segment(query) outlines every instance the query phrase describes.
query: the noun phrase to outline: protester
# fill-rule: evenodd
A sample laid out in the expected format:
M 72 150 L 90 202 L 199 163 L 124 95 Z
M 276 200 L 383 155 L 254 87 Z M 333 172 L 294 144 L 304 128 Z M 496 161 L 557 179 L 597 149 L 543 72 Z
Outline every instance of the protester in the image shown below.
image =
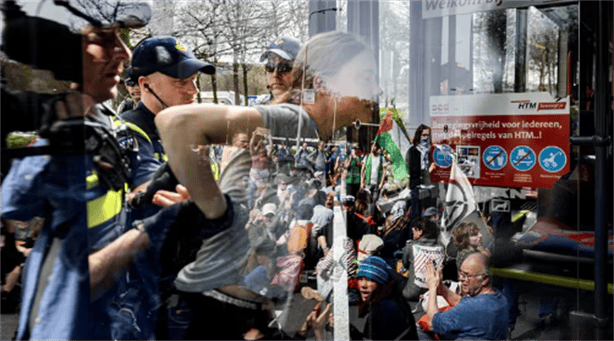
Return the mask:
M 425 283 L 421 282 L 419 286 L 416 282 L 416 264 L 420 263 L 424 264 L 424 256 L 418 254 L 420 248 L 426 247 L 433 251 L 439 250 L 442 256 L 441 261 L 443 261 L 443 245 L 438 242 L 438 226 L 427 218 L 422 218 L 417 225 L 412 227 L 413 239 L 409 241 L 403 250 L 403 267 L 409 271 L 408 280 L 403 291 L 403 296 L 408 300 L 413 301 L 417 301 L 419 297 L 427 291 Z M 420 274 L 421 279 L 424 280 L 424 272 L 422 267 Z
M 333 210 L 334 198 L 334 193 L 328 193 L 325 205 L 324 206 L 320 205 L 315 206 L 312 218 L 310 220 L 314 225 L 313 231 L 317 241 L 318 251 L 319 258 L 326 255 L 330 250 L 333 239 L 333 218 L 334 214 Z
M 337 149 L 336 145 L 332 145 L 330 149 L 330 152 L 325 160 L 326 170 L 326 177 L 328 182 L 329 180 L 332 185 L 336 182 L 333 180 L 335 170 L 335 166 L 338 158 Z
M 380 185 L 383 175 L 383 158 L 381 154 L 381 147 L 375 143 L 373 143 L 369 154 L 363 161 L 361 172 L 361 187 L 367 190 L 370 195 L 370 204 L 378 200 Z
M 409 219 L 406 215 L 405 202 L 399 200 L 393 207 L 389 213 L 388 211 L 383 226 L 379 227 L 377 233 L 382 239 L 384 242 L 384 246 L 381 252 L 381 256 L 391 267 L 395 265 L 397 261 L 394 255 L 396 251 L 401 249 L 405 246 L 408 239 L 408 231 Z
M 220 163 L 220 172 L 223 172 L 226 167 L 234 155 L 241 150 L 248 148 L 249 143 L 248 139 L 247 134 L 243 133 L 236 133 L 232 138 L 232 145 L 223 147 L 222 157 Z
M 418 185 L 427 185 L 431 183 L 430 178 L 430 172 L 432 172 L 435 166 L 431 159 L 431 132 L 428 126 L 421 124 L 416 130 L 413 140 L 413 144 L 408 150 L 405 159 L 410 178 L 409 187 L 411 191 L 411 198 L 410 219 L 413 220 L 421 216 L 421 203 Z
M 393 289 L 394 283 L 389 274 L 391 270 L 387 265 L 384 260 L 376 256 L 371 256 L 363 261 L 359 266 L 357 271 L 358 287 L 360 293 L 359 310 L 358 317 L 365 320 L 363 327 L 359 326 L 356 320 L 351 322 L 350 336 L 352 340 L 418 340 L 415 321 L 406 302 L 399 298 Z M 324 336 L 324 324 L 320 325 L 315 324 L 313 329 L 317 340 Z
M 424 217 L 428 218 L 433 221 L 438 222 L 439 222 L 440 216 L 441 211 L 436 208 L 438 207 L 431 206 L 424 210 L 423 214 L 422 212 L 422 217 Z
M 248 207 L 251 207 L 252 200 L 260 195 L 269 181 L 269 154 L 265 146 L 266 140 L 263 132 L 259 134 L 253 134 L 250 143 L 250 152 L 252 159 L 252 163 L 249 175 L 250 175 Z
M 314 175 L 318 172 L 326 173 L 326 153 L 325 144 L 322 140 L 318 144 L 318 148 L 312 153 L 310 155 L 310 160 L 313 165 Z
M 361 169 L 362 159 L 359 152 L 360 151 L 358 146 L 354 145 L 351 152 L 350 157 L 346 161 L 347 176 L 346 181 L 346 193 L 349 195 L 355 196 L 360 188 L 361 173 Z
M 468 256 L 463 262 L 459 270 L 459 280 L 462 285 L 462 295 L 458 295 L 442 283 L 441 271 L 436 270 L 432 263 L 427 263 L 426 281 L 429 294 L 427 305 L 428 325 L 431 330 L 443 339 L 454 340 L 459 339 L 482 340 L 502 340 L 507 338 L 508 309 L 506 300 L 502 293 L 491 287 L 488 263 L 488 257 L 481 253 L 475 252 Z M 437 303 L 437 296 L 438 292 L 453 308 L 439 313 Z
M 383 248 L 384 244 L 383 240 L 375 234 L 365 234 L 360 241 L 358 246 L 358 250 L 357 261 L 360 263 L 369 257 L 374 256 L 379 256 L 382 248 Z
M 331 296 L 333 292 L 334 283 L 340 279 L 344 270 L 347 274 L 347 279 L 352 280 L 356 275 L 357 267 L 355 245 L 353 241 L 347 237 L 337 237 L 333 243 L 331 251 L 326 254 L 317 264 L 316 268 L 317 280 L 317 288 L 322 297 L 332 303 Z M 343 250 L 341 255 L 335 256 L 335 249 Z
M 460 268 L 460 266 L 468 255 L 475 252 L 480 252 L 489 258 L 491 255 L 490 251 L 482 245 L 482 235 L 479 227 L 477 224 L 470 222 L 462 222 L 459 226 L 455 227 L 452 232 L 453 237 L 452 238 L 454 245 L 457 250 L 456 257 L 455 255 L 457 268 Z
M 310 154 L 308 150 L 308 145 L 305 141 L 299 149 L 294 156 L 296 166 L 298 171 L 302 174 L 308 172 L 312 172 L 312 166 L 309 157 Z

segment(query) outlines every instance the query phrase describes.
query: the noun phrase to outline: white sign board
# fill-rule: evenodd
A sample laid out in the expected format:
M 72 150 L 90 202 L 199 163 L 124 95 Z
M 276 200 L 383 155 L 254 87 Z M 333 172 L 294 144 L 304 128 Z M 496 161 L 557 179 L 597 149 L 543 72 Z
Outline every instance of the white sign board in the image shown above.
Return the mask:
M 496 0 L 422 0 L 422 17 L 423 19 L 479 12 L 490 11 L 509 8 L 520 8 L 524 7 L 546 5 L 570 3 L 574 3 L 578 1 L 560 0 L 540 0 L 528 1 Z

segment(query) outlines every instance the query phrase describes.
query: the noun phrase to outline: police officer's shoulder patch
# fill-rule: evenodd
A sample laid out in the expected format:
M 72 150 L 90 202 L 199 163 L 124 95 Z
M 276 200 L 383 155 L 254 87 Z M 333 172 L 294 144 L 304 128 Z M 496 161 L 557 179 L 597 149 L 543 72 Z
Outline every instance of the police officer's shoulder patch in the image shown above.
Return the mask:
M 133 134 L 119 134 L 117 137 L 117 141 L 122 149 L 127 150 L 131 150 L 137 148 L 138 148 L 138 142 L 136 138 L 135 139 Z

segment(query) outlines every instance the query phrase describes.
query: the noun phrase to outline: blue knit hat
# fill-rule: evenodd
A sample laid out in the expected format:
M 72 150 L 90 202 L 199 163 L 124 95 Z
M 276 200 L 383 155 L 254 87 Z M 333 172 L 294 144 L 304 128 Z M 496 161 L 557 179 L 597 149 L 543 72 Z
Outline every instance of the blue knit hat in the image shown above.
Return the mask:
M 385 285 L 388 281 L 389 278 L 388 271 L 390 268 L 387 264 L 382 258 L 376 256 L 372 256 L 367 258 L 359 265 L 357 274 L 357 278 L 364 277 L 372 280 L 380 284 Z

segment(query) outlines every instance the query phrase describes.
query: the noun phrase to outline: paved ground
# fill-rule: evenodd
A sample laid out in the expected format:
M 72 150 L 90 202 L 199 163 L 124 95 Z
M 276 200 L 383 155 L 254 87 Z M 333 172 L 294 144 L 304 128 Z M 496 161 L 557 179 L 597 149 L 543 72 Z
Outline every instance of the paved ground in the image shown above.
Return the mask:
M 0 340 L 10 340 L 12 339 L 17 328 L 18 322 L 18 314 L 2 314 L 0 320 L 1 324 L 0 325 Z

